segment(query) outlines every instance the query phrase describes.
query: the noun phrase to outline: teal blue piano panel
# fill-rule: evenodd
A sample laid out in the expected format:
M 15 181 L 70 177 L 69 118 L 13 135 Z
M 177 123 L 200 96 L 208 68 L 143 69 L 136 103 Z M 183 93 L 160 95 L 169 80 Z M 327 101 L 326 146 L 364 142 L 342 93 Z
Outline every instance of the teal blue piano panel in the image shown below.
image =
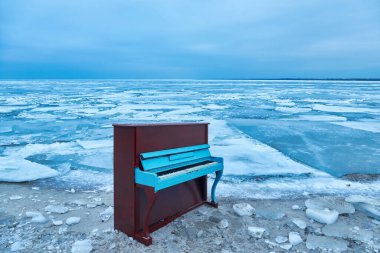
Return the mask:
M 156 173 L 168 170 L 176 167 L 180 167 L 185 165 L 189 165 L 200 162 L 205 160 L 209 160 L 210 156 L 211 156 L 210 152 L 208 148 L 201 148 L 200 146 L 204 147 L 209 145 L 200 145 L 198 146 L 186 147 L 182 149 L 175 149 L 175 152 L 167 152 L 167 150 L 160 151 L 154 152 L 156 156 L 146 156 L 147 153 L 143 154 L 145 158 L 142 158 L 141 161 L 142 169 L 145 171 L 155 172 Z M 158 152 L 162 152 L 166 155 L 158 156 Z M 189 149 L 187 148 L 197 147 L 197 149 Z
M 156 191 L 166 188 L 197 178 L 201 177 L 206 175 L 223 169 L 223 165 L 219 163 L 217 164 L 211 165 L 207 167 L 188 173 L 181 174 L 177 176 L 168 178 L 164 180 L 159 179 L 155 188 L 155 192 Z
M 168 155 L 181 153 L 193 151 L 201 149 L 208 149 L 210 146 L 207 144 L 201 144 L 203 145 L 190 146 L 172 149 L 163 150 L 151 152 L 142 153 L 140 156 L 142 160 L 146 160 L 145 159 L 157 157 L 164 156 Z

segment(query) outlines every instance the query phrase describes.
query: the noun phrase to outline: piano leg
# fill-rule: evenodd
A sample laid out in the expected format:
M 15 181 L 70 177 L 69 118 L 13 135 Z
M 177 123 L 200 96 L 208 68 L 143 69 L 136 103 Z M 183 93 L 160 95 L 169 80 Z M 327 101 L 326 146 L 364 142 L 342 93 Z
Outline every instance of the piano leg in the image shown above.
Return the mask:
M 218 206 L 218 202 L 217 204 L 215 193 L 216 187 L 219 181 L 222 176 L 223 172 L 223 170 L 215 171 L 216 175 L 211 191 L 211 203 L 210 203 L 213 207 L 217 208 Z
M 150 236 L 149 225 L 150 215 L 154 204 L 156 199 L 156 195 L 153 187 L 143 187 L 144 192 L 147 198 L 147 205 L 144 211 L 143 218 L 143 230 L 138 239 L 140 241 L 147 246 L 152 244 L 152 237 Z

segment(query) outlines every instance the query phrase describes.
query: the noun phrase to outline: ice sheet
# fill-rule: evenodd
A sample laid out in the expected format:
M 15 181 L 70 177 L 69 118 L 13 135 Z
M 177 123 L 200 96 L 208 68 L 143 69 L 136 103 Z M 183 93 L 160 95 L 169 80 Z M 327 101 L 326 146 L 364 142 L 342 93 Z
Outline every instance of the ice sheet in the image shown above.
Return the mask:
M 331 115 L 325 115 L 321 114 L 323 115 L 302 115 L 297 118 L 293 119 L 296 120 L 313 121 L 322 121 L 331 122 L 342 121 L 346 121 L 347 119 L 346 117 Z
M 317 111 L 332 112 L 344 113 L 346 112 L 351 113 L 349 112 L 358 113 L 373 113 L 378 114 L 380 113 L 380 109 L 368 108 L 354 107 L 340 106 L 336 106 L 319 104 L 315 104 L 312 108 Z
M 305 108 L 289 107 L 276 107 L 275 110 L 280 112 L 293 114 L 294 113 L 303 113 L 311 111 L 311 109 L 309 108 Z
M 261 195 L 272 192 L 291 191 L 292 186 L 299 192 L 307 188 L 324 191 L 329 185 L 335 185 L 332 191 L 349 191 L 343 187 L 345 182 L 327 175 L 324 171 L 340 176 L 346 173 L 379 173 L 374 160 L 378 160 L 379 148 L 380 82 L 320 81 L 218 80 L 51 80 L 15 81 L 0 80 L 0 156 L 16 161 L 27 159 L 32 163 L 58 170 L 62 174 L 53 181 L 65 184 L 79 184 L 85 181 L 89 186 L 112 181 L 112 123 L 202 121 L 210 122 L 210 139 L 213 154 L 225 158 L 225 180 L 238 179 L 241 187 L 253 195 L 256 186 L 263 185 Z M 256 130 L 244 131 L 231 124 L 225 123 L 238 118 L 257 120 L 254 125 Z M 371 189 L 366 183 L 355 183 L 358 191 Z M 336 166 L 340 163 L 344 165 L 351 163 L 351 166 Z M 331 163 L 334 169 L 329 171 Z M 310 184 L 304 187 L 303 182 Z
M 287 156 L 293 159 L 336 176 L 358 173 L 367 174 L 380 174 L 380 166 L 378 162 L 380 159 L 380 134 L 355 131 L 349 128 L 339 126 L 323 122 L 288 121 L 235 119 L 229 121 L 229 123 L 248 135 L 263 142 L 280 151 Z M 366 152 L 362 151 L 365 146 Z
M 308 166 L 298 163 L 271 147 L 258 141 L 253 139 L 239 131 L 230 128 L 225 121 L 218 120 L 211 121 L 212 127 L 209 132 L 209 136 L 212 154 L 216 156 L 220 156 L 224 158 L 225 168 L 224 175 L 273 175 L 296 174 L 304 174 L 309 173 L 317 175 L 326 175 L 325 173 Z
M 376 133 L 380 133 L 380 122 L 358 121 L 350 121 L 346 122 L 333 122 L 334 124 L 351 128 L 356 129 L 372 132 Z
M 21 158 L 9 157 L 0 157 L 0 182 L 24 182 L 39 179 L 58 176 L 60 174 L 56 171 L 46 166 L 26 160 Z

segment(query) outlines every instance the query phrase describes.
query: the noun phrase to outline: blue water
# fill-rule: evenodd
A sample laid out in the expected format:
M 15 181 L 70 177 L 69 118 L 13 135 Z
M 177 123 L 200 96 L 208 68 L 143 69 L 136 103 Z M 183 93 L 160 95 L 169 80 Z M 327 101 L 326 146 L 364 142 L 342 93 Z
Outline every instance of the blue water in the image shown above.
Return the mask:
M 210 121 L 210 141 L 214 146 L 215 155 L 227 156 L 226 175 L 238 174 L 242 176 L 246 175 L 287 174 L 302 174 L 323 171 L 335 176 L 357 173 L 380 174 L 380 82 L 332 81 L 201 81 L 179 80 L 60 80 L 8 81 L 3 79 L 0 84 L 0 157 L 15 161 L 15 176 L 17 176 L 17 160 L 24 159 L 57 170 L 62 178 L 71 173 L 86 171 L 95 174 L 112 174 L 112 123 L 149 122 Z

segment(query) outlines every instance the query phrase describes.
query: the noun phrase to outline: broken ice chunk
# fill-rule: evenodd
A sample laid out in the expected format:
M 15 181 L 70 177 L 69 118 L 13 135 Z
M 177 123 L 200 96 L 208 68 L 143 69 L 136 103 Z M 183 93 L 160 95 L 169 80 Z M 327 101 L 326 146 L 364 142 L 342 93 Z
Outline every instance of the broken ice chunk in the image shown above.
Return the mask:
M 255 213 L 258 217 L 259 216 L 263 217 L 267 219 L 277 220 L 282 219 L 285 215 L 286 214 L 280 211 L 276 210 L 275 210 L 268 208 L 257 208 L 255 209 Z
M 251 216 L 254 212 L 255 209 L 249 204 L 247 203 L 238 203 L 233 205 L 233 209 L 236 214 L 240 216 Z
M 338 218 L 339 214 L 337 211 L 328 209 L 327 208 L 322 210 L 321 209 L 317 209 L 309 208 L 306 211 L 306 216 L 309 218 L 321 223 L 327 224 L 331 224 L 335 223 Z
M 33 162 L 17 157 L 0 157 L 0 181 L 7 182 L 23 182 L 35 180 L 45 178 L 57 176 L 60 174 L 56 171 L 44 165 Z
M 358 227 L 354 227 L 353 229 L 352 225 L 343 220 L 344 221 L 339 221 L 334 224 L 323 226 L 322 231 L 324 235 L 336 237 L 348 239 L 365 242 L 367 242 L 371 241 L 374 235 L 373 231 L 366 229 L 361 229 Z
M 277 236 L 275 239 L 276 242 L 280 244 L 283 243 L 284 243 L 288 241 L 288 238 L 283 236 Z
M 355 206 L 357 209 L 358 210 L 364 213 L 368 216 L 378 220 L 380 220 L 380 206 L 377 206 L 365 203 L 356 203 Z
M 336 239 L 331 237 L 321 236 L 311 235 L 311 234 L 307 236 L 306 245 L 307 249 L 320 249 L 338 251 L 343 251 L 347 250 L 348 242 L 344 240 L 340 239 Z
M 321 196 L 323 197 L 319 197 L 311 199 L 306 200 L 305 203 L 306 207 L 310 209 L 326 209 L 324 208 L 332 209 L 336 210 L 339 214 L 351 214 L 355 212 L 355 210 L 354 206 L 350 203 L 345 202 L 342 198 L 335 197 L 331 196 Z
M 67 225 L 71 225 L 78 224 L 80 222 L 81 218 L 79 217 L 70 217 L 66 219 L 66 223 Z
M 278 245 L 283 249 L 288 250 L 291 248 L 292 248 L 293 245 L 290 243 L 286 243 Z
M 84 240 L 76 241 L 73 245 L 71 249 L 71 253 L 87 253 L 91 252 L 93 248 L 92 245 L 92 241 L 87 239 L 88 240 Z
M 298 227 L 302 229 L 305 229 L 306 227 L 306 222 L 304 220 L 296 218 L 292 219 L 292 222 Z
M 350 203 L 364 203 L 377 206 L 380 206 L 380 200 L 374 199 L 369 197 L 358 195 L 352 195 L 348 197 L 344 200 Z
M 218 223 L 217 227 L 218 225 L 218 228 L 223 229 L 227 228 L 229 225 L 228 220 L 227 219 L 223 219 Z
M 31 222 L 39 223 L 43 223 L 47 221 L 47 220 L 40 212 L 34 211 L 28 211 L 26 212 L 25 213 L 26 217 L 31 218 Z
M 8 198 L 11 200 L 18 200 L 24 198 L 22 196 L 18 195 L 13 195 Z
M 53 225 L 58 226 L 62 225 L 63 223 L 63 221 L 61 220 L 54 220 L 52 221 Z
M 289 235 L 289 241 L 293 246 L 297 245 L 302 242 L 303 242 L 303 241 L 299 233 L 297 232 L 290 232 Z
M 114 210 L 113 207 L 108 207 L 107 209 L 100 213 L 100 217 L 103 222 L 108 221 L 113 214 L 114 214 Z
M 57 205 L 53 206 L 55 205 L 49 205 L 45 207 L 45 211 L 47 212 L 54 213 L 62 214 L 67 213 L 69 209 L 66 207 Z
M 257 238 L 261 238 L 264 232 L 265 232 L 265 228 L 250 226 L 249 225 L 248 230 L 249 234 L 253 237 Z

